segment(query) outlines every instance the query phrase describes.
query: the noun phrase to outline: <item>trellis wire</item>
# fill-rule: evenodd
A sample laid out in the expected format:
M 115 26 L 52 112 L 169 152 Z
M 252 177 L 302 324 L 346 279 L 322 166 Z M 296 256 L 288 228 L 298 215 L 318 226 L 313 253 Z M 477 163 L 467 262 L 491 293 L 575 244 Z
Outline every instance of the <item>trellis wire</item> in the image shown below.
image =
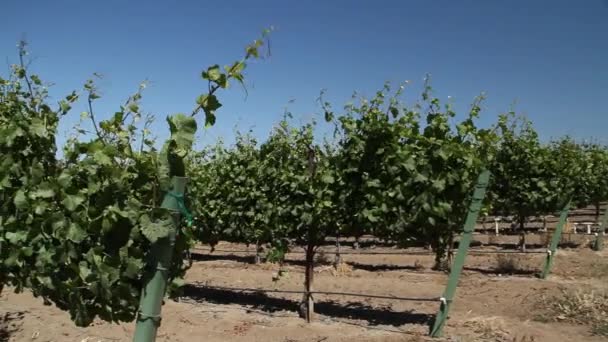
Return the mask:
M 435 253 L 431 251 L 411 251 L 389 252 L 342 252 L 341 250 L 340 254 L 343 255 L 434 255 Z M 496 251 L 490 250 L 476 250 L 470 249 L 470 253 L 475 254 L 546 254 L 546 250 L 538 251 L 527 251 L 525 252 L 513 250 Z M 253 252 L 244 250 L 225 250 L 215 249 L 214 252 L 227 253 L 238 253 L 254 255 Z M 210 249 L 192 249 L 191 252 L 195 253 L 206 252 L 211 252 Z M 296 251 L 291 251 L 287 254 L 304 254 L 304 252 Z M 334 252 L 332 251 L 324 251 L 325 252 Z
M 343 292 L 321 291 L 310 291 L 311 294 L 329 295 L 344 296 L 357 297 L 381 299 L 387 299 L 404 301 L 427 302 L 435 302 L 440 300 L 440 297 L 429 298 L 407 297 L 373 295 Z M 264 289 L 250 288 L 229 287 L 208 285 L 197 283 L 196 286 L 204 288 L 229 291 L 242 292 L 254 292 L 275 293 L 298 294 L 305 294 L 307 291 L 297 290 Z

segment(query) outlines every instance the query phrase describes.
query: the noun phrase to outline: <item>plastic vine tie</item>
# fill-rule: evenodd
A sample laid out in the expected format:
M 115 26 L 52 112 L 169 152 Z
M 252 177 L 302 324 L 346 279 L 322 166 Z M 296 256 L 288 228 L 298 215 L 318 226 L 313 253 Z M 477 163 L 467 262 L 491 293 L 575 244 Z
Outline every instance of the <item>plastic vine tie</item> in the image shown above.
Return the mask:
M 172 192 L 168 192 L 167 194 L 172 197 L 176 199 L 180 212 L 185 218 L 188 227 L 192 227 L 193 221 L 193 217 L 189 210 L 187 208 L 185 204 L 185 199 L 183 194 L 179 194 Z

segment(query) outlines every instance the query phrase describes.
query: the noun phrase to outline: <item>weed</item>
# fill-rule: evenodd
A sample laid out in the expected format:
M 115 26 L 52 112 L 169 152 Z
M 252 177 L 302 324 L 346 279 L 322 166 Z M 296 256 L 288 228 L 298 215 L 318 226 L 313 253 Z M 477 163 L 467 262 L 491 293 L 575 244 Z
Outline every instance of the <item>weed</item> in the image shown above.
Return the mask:
M 319 265 L 328 265 L 332 264 L 332 260 L 331 262 L 330 257 L 324 250 L 320 249 L 319 249 L 316 254 L 316 258 L 315 263 Z
M 510 334 L 506 329 L 504 322 L 501 318 L 497 317 L 475 317 L 468 320 L 464 322 L 464 326 L 472 329 L 476 333 L 481 335 L 480 337 L 485 340 L 502 341 L 506 341 Z
M 512 256 L 499 254 L 496 258 L 496 265 L 495 272 L 502 274 L 513 274 L 517 273 L 520 269 L 519 264 L 517 259 Z
M 424 265 L 418 260 L 415 260 L 414 265 L 415 270 L 420 271 L 425 269 Z
M 608 336 L 608 316 L 605 315 L 608 311 L 608 295 L 605 293 L 599 293 L 595 291 L 590 291 L 576 290 L 574 291 L 564 291 L 562 296 L 554 298 L 545 302 L 550 303 L 549 309 L 553 313 L 554 321 L 564 321 L 584 325 L 590 325 L 594 334 L 604 336 Z

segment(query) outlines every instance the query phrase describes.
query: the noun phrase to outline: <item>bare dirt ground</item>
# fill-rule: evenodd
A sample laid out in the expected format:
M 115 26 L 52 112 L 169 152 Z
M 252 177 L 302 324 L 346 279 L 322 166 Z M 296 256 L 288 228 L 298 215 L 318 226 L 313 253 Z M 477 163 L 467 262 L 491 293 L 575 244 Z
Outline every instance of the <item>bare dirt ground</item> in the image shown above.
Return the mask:
M 302 294 L 243 292 L 213 288 L 208 286 L 292 290 L 302 291 L 304 279 L 302 253 L 291 253 L 283 268 L 289 272 L 278 280 L 273 280 L 273 275 L 280 267 L 275 264 L 251 264 L 253 248 L 239 245 L 221 243 L 212 254 L 203 246 L 194 257 L 193 267 L 188 274 L 184 293 L 179 302 L 168 300 L 163 308 L 163 319 L 158 341 L 279 341 L 283 342 L 324 341 L 427 341 L 429 327 L 439 306 L 438 300 L 423 302 L 341 296 L 315 295 L 316 322 L 308 324 L 297 315 L 298 304 Z M 543 265 L 544 254 L 509 254 L 499 260 L 498 254 L 469 254 L 443 338 L 434 341 L 548 341 L 606 341 L 607 337 L 595 336 L 589 326 L 572 324 L 560 320 L 548 307 L 550 301 L 563 295 L 564 291 L 579 289 L 605 291 L 608 278 L 608 248 L 602 252 L 594 252 L 584 247 L 559 250 L 551 277 L 544 281 L 534 276 Z M 362 253 L 400 253 L 404 250 L 380 246 L 355 250 L 344 246 L 342 258 L 345 263 L 337 272 L 329 264 L 333 259 L 333 247 L 328 247 L 318 258 L 320 262 L 316 269 L 314 290 L 319 291 L 348 292 L 372 295 L 425 298 L 437 298 L 442 294 L 448 274 L 430 270 L 434 258 L 422 249 L 408 249 L 421 254 L 358 254 Z M 52 306 L 44 306 L 40 300 L 28 293 L 14 294 L 7 287 L 0 298 L 0 318 L 4 327 L 0 341 L 75 341 L 82 342 L 131 341 L 134 324 L 113 324 L 98 322 L 87 328 L 77 328 L 71 322 L 68 315 Z M 488 253 L 496 247 L 476 248 Z

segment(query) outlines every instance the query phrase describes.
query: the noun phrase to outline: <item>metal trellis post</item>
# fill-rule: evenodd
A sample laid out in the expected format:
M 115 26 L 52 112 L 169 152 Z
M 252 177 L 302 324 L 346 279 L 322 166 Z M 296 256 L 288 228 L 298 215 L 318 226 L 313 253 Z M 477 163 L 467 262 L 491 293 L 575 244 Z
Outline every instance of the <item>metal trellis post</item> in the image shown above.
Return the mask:
M 431 331 L 431 337 L 440 337 L 444 326 L 447 320 L 451 304 L 455 294 L 459 279 L 463 269 L 465 260 L 472 237 L 474 229 L 485 195 L 490 176 L 490 172 L 486 169 L 481 172 L 478 178 L 476 186 L 474 191 L 465 222 L 462 236 L 460 240 L 456 256 L 451 270 L 446 288 L 443 295 L 440 299 L 440 308 Z
M 570 206 L 570 201 L 568 201 L 561 211 L 559 221 L 553 234 L 551 242 L 548 248 L 544 266 L 541 274 L 541 278 L 544 279 L 549 275 L 557 249 L 558 245 L 560 241 L 564 225 L 565 225 L 567 220 Z
M 160 325 L 162 304 L 167 286 L 169 272 L 172 260 L 176 235 L 180 221 L 180 204 L 178 198 L 184 194 L 187 182 L 187 178 L 183 177 L 172 177 L 172 189 L 169 193 L 165 194 L 161 207 L 167 209 L 172 213 L 173 225 L 168 237 L 160 239 L 151 246 L 151 259 L 149 264 L 152 273 L 150 277 L 145 278 L 144 286 L 142 290 L 138 315 L 136 323 L 136 327 L 133 342 L 154 342 L 157 334 L 157 330 Z
M 603 245 L 604 235 L 606 227 L 607 224 L 608 226 L 608 210 L 606 210 L 603 215 L 599 225 L 598 230 L 594 244 L 593 248 L 595 251 L 599 251 L 603 249 Z

